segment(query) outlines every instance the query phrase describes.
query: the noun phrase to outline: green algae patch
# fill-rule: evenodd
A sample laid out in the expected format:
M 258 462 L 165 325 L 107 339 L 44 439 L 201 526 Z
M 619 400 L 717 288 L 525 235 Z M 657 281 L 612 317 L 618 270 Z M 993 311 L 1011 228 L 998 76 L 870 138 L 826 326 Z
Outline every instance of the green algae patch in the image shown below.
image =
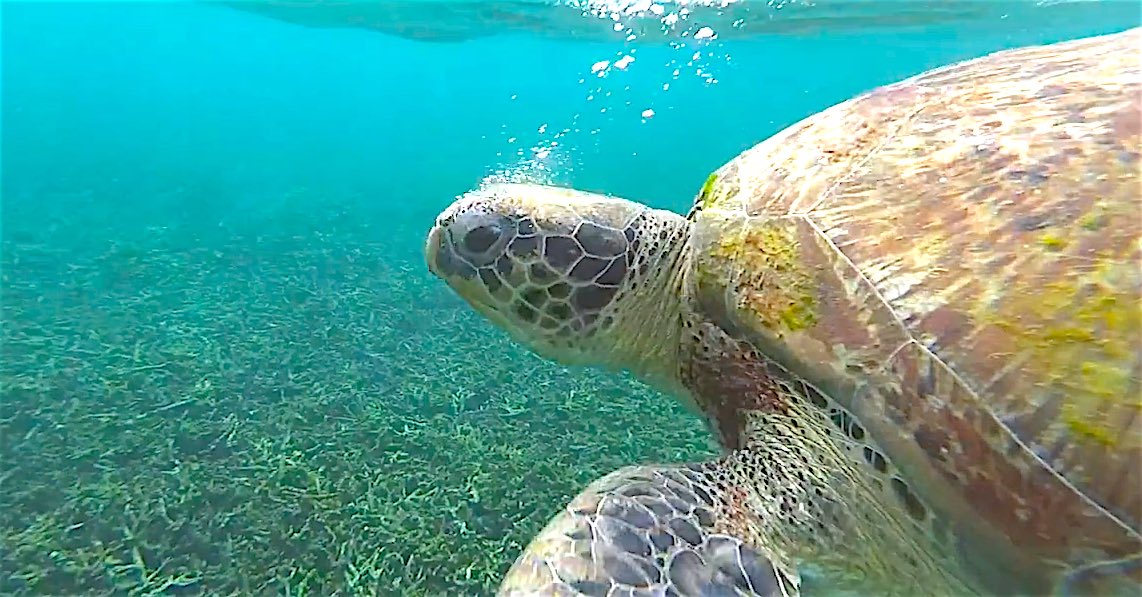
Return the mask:
M 723 236 L 711 250 L 711 255 L 718 260 L 732 263 L 738 273 L 736 277 L 736 288 L 741 306 L 752 314 L 765 327 L 775 331 L 797 331 L 811 328 L 818 320 L 817 300 L 813 276 L 804 268 L 799 244 L 790 222 L 782 220 L 765 220 L 756 222 L 748 222 L 736 231 Z
M 1080 218 L 1079 223 L 1082 229 L 1091 232 L 1097 231 L 1105 227 L 1109 218 L 1102 209 L 1085 215 Z
M 701 187 L 697 203 L 700 209 L 707 209 L 713 202 L 715 198 L 715 187 L 718 179 L 718 175 L 715 171 L 708 176 Z
M 1040 243 L 1048 250 L 1058 251 L 1066 248 L 1069 243 L 1065 238 L 1054 234 L 1044 234 L 1040 239 Z
M 1132 372 L 1142 332 L 1142 309 L 1135 288 L 1137 272 L 1124 271 L 1133 265 L 1106 258 L 1088 273 L 1041 285 L 1034 289 L 1019 289 L 1011 294 L 1018 299 L 992 318 L 1012 338 L 1014 351 L 1028 356 L 1028 372 L 1042 383 L 1066 392 L 1068 399 L 1061 409 L 1058 419 L 1074 437 L 1111 449 L 1138 447 L 1136 439 L 1122 436 L 1123 422 L 1142 409 L 1142 400 L 1138 395 L 1138 381 Z
M 715 204 L 716 200 L 717 184 L 719 177 L 717 172 L 712 172 L 706 179 L 700 189 L 698 194 L 693 203 L 687 217 L 692 221 L 696 219 L 699 213 Z

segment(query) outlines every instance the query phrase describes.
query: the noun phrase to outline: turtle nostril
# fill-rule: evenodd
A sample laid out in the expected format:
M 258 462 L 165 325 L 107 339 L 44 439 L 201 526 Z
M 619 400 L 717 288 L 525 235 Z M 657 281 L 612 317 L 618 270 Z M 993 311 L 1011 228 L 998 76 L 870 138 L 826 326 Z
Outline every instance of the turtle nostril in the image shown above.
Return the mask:
M 464 249 L 474 255 L 482 255 L 491 249 L 500 238 L 503 232 L 501 227 L 493 223 L 479 226 L 469 231 L 464 238 L 463 243 Z

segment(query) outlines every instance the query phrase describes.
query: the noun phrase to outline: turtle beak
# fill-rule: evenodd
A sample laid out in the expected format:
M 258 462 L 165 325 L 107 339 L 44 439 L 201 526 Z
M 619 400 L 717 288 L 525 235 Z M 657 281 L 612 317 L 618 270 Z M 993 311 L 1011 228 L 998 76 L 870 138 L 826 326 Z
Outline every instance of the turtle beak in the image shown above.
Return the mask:
M 437 265 L 438 258 L 443 247 L 442 243 L 444 238 L 441 228 L 438 224 L 434 224 L 428 233 L 424 251 L 425 260 L 429 271 L 434 275 L 438 277 L 443 277 Z
M 477 268 L 492 268 L 497 261 L 504 258 L 508 245 L 516 233 L 515 223 L 477 196 L 461 198 L 437 218 L 426 239 L 425 258 L 431 272 L 440 277 L 447 279 L 463 278 L 469 280 L 477 277 Z
M 434 275 L 450 283 L 458 278 L 471 279 L 476 276 L 476 270 L 462 258 L 455 247 L 447 228 L 439 218 L 430 231 L 426 240 L 425 251 L 425 258 L 428 269 Z
M 455 217 L 447 212 L 438 218 L 428 233 L 425 241 L 424 258 L 429 272 L 444 282 L 461 298 L 465 300 L 478 311 L 498 322 L 497 303 L 462 248 L 454 238 Z

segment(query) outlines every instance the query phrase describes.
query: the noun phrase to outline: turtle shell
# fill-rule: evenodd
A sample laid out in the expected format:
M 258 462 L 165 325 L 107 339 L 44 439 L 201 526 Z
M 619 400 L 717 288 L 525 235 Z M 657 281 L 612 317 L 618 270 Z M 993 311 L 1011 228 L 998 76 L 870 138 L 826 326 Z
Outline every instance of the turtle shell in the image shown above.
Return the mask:
M 916 496 L 919 517 L 941 517 L 950 525 L 962 551 L 972 551 L 1003 569 L 1042 575 L 1045 566 L 1071 567 L 1139 554 L 1142 505 L 1142 195 L 1139 176 L 1142 126 L 1142 28 L 1109 35 L 1005 51 L 946 67 L 876 89 L 814 115 L 750 149 L 714 173 L 696 198 L 695 291 L 704 311 L 849 408 L 899 469 Z

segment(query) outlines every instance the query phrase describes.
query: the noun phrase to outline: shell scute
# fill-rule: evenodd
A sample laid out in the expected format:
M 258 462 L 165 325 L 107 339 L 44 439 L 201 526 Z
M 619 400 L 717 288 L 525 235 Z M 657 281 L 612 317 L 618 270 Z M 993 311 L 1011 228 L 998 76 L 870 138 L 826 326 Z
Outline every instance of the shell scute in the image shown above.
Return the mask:
M 912 436 L 927 462 L 969 502 L 973 516 L 960 518 L 966 522 L 978 518 L 976 533 L 998 532 L 1018 545 L 1057 554 L 1072 544 L 1078 530 L 1099 548 L 1114 552 L 1122 549 L 1121 528 L 1102 514 L 1097 506 L 1078 493 L 1062 478 L 1044 469 L 1033 453 L 1012 444 L 1006 425 L 966 390 L 948 367 L 920 345 L 912 344 L 895 354 L 887 370 L 898 382 L 893 391 L 879 386 L 874 392 L 902 431 Z
M 798 222 L 787 219 L 763 219 L 747 223 L 738 230 L 719 239 L 718 244 L 711 249 L 712 257 L 734 262 L 743 270 L 738 283 L 739 305 L 758 317 L 761 324 L 771 329 L 786 331 L 800 330 L 813 326 L 817 317 L 817 298 L 812 288 L 812 274 L 801 254 L 798 236 Z
M 753 330 L 768 350 L 787 351 L 796 363 L 803 365 L 796 373 L 814 381 L 834 380 L 826 387 L 847 408 L 855 386 L 844 383 L 851 371 L 878 369 L 909 337 L 866 280 L 828 244 L 810 222 L 800 216 L 779 217 L 725 218 L 716 223 L 717 214 L 707 214 L 702 233 L 696 235 L 696 269 L 703 308 L 727 328 Z
M 730 211 L 743 211 L 746 216 L 805 213 L 829 194 L 830 187 L 861 167 L 863 156 L 874 154 L 880 145 L 893 138 L 907 119 L 900 117 L 898 104 L 903 101 L 918 102 L 921 96 L 936 96 L 935 90 L 908 84 L 899 84 L 872 90 L 844 104 L 832 107 L 789 127 L 732 160 L 716 172 L 718 180 L 711 186 L 714 192 L 701 194 L 703 208 Z M 821 130 L 831 131 L 829 135 L 816 135 Z

